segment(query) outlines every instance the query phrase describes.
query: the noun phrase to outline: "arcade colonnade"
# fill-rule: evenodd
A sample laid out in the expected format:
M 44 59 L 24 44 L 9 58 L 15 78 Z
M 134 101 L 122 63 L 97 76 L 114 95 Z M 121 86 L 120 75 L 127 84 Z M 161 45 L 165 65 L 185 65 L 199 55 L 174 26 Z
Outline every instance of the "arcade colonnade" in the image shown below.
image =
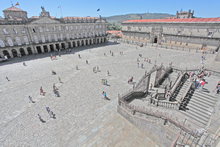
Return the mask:
M 77 47 L 86 46 L 103 43 L 107 41 L 106 36 L 103 37 L 89 38 L 88 38 L 72 40 L 67 41 L 63 41 L 47 43 L 40 44 L 34 45 L 29 45 L 13 47 L 8 47 L 4 49 L 4 48 L 0 50 L 0 56 L 3 57 L 7 56 L 8 58 L 12 58 L 24 56 L 28 55 L 45 53 L 50 52 L 62 50 L 68 49 L 72 49 Z

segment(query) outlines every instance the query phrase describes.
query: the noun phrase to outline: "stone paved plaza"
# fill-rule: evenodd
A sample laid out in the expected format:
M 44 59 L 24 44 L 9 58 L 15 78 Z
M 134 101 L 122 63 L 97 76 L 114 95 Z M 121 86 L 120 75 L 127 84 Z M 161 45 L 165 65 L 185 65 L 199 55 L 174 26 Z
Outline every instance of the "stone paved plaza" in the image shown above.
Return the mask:
M 57 56 L 57 60 L 50 60 L 50 53 L 47 54 L 28 56 L 21 59 L 16 59 L 0 64 L 0 126 L 0 146 L 91 146 L 158 146 L 154 142 L 147 138 L 145 134 L 119 115 L 116 110 L 118 94 L 122 94 L 129 90 L 133 86 L 126 83 L 132 75 L 137 82 L 141 76 L 155 64 L 159 65 L 162 63 L 167 66 L 171 61 L 174 66 L 182 68 L 197 68 L 201 66 L 201 53 L 180 51 L 147 47 L 138 47 L 133 45 L 109 43 L 101 46 L 93 46 L 75 49 L 70 53 L 62 54 L 61 57 Z M 210 64 L 214 59 L 214 55 L 207 53 L 205 64 Z M 56 119 L 50 118 L 45 108 L 48 107 L 56 114 Z M 60 97 L 56 97 L 53 93 L 53 86 L 54 82 L 60 93 Z M 144 68 L 138 68 L 137 63 L 137 57 L 144 64 Z M 110 100 L 103 99 L 102 91 L 106 91 Z M 98 65 L 101 72 L 94 73 L 92 68 Z M 45 97 L 40 95 L 40 89 L 41 85 L 46 93 Z M 107 79 L 109 86 L 106 86 L 101 83 L 101 79 Z M 153 64 L 144 62 L 144 58 L 150 58 Z M 40 114 L 45 123 L 40 122 L 37 114 Z M 30 103 L 28 96 L 32 97 L 35 103 Z M 57 75 L 50 74 L 52 70 L 56 71 Z M 58 77 L 60 77 L 63 83 L 59 82 Z M 109 69 L 110 76 L 106 75 Z M 10 81 L 5 80 L 6 75 Z M 119 55 L 122 50 L 124 55 Z M 85 64 L 87 59 L 90 64 Z M 77 65 L 80 70 L 75 70 Z M 27 66 L 23 66 L 23 60 Z M 138 57 L 141 53 L 143 58 Z M 115 55 L 111 56 L 110 51 Z M 81 59 L 78 56 L 80 53 Z

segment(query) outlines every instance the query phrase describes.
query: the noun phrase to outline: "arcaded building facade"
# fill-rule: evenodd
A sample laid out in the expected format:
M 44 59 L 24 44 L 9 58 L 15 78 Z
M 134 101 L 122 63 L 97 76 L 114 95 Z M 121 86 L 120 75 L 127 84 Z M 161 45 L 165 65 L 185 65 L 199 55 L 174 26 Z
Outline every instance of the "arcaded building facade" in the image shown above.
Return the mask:
M 146 44 L 156 44 L 160 45 L 164 47 L 174 47 L 194 49 L 201 50 L 205 50 L 218 51 L 220 46 L 220 18 L 192 18 L 194 12 L 184 13 L 179 14 L 177 11 L 178 17 L 165 19 L 150 19 L 130 20 L 123 22 L 122 25 L 123 40 L 130 43 L 135 42 Z M 185 14 L 185 17 L 180 14 Z
M 35 17 L 27 18 L 27 12 L 20 9 L 14 6 L 10 7 L 9 9 L 3 10 L 4 18 L 0 18 L 0 56 L 3 57 L 11 58 L 29 55 L 34 54 L 38 54 L 48 52 L 58 51 L 71 48 L 71 49 L 77 47 L 103 43 L 107 41 L 107 36 L 106 32 L 107 28 L 107 23 L 104 19 L 93 17 L 71 17 L 57 18 L 51 17 L 49 13 L 41 6 L 42 11 L 39 17 Z

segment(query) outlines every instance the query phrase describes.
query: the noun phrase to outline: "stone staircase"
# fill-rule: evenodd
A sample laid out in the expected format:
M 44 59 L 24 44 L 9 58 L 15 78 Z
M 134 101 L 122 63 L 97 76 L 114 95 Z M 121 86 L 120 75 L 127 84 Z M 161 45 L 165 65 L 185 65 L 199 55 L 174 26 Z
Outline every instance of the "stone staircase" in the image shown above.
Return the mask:
M 183 111 L 184 114 L 188 116 L 188 117 L 196 122 L 197 122 L 197 124 L 204 127 L 205 126 L 208 124 L 209 120 L 214 109 L 215 104 L 217 100 L 217 97 L 211 95 L 205 92 L 200 91 L 196 90 L 191 96 L 190 100 L 186 108 L 187 108 L 185 112 Z
M 191 82 L 189 79 L 185 81 L 182 86 L 177 95 L 175 99 L 176 99 L 176 102 L 177 100 L 180 104 L 181 102 L 187 93 L 189 89 L 189 86 L 191 86 Z

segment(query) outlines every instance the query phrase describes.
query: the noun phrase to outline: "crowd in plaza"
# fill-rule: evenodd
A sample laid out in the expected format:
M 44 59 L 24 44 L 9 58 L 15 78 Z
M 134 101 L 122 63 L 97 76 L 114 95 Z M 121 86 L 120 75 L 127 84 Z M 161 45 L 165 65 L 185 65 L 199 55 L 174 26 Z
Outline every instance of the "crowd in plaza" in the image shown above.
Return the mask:
M 194 83 L 195 88 L 199 89 L 203 89 L 204 87 L 207 83 L 205 77 L 208 76 L 209 78 L 210 74 L 203 70 L 200 71 L 196 72 L 191 72 L 189 73 L 190 77 Z M 144 57 L 142 54 L 138 54 L 137 61 L 136 59 L 137 67 L 143 69 L 145 68 L 145 63 L 152 64 L 152 59 L 148 57 Z M 61 97 L 59 90 L 56 83 L 53 83 L 53 94 L 57 97 Z M 118 54 L 116 53 L 115 53 L 111 50 L 109 50 L 109 53 L 104 52 L 104 57 L 110 56 L 108 57 L 113 57 Z M 99 66 L 97 65 L 95 66 L 93 66 L 92 69 L 93 73 L 97 73 L 102 71 L 101 70 Z M 134 78 L 132 75 L 128 80 L 128 84 L 132 84 L 134 88 L 135 85 Z M 106 86 L 110 86 L 108 82 L 107 78 L 103 79 L 101 79 L 101 81 L 102 85 Z M 104 99 L 110 100 L 107 95 L 107 93 L 104 89 L 101 93 Z M 56 118 L 54 113 L 51 111 L 50 111 L 49 107 L 46 109 L 49 115 L 53 117 L 50 118 Z M 40 94 L 41 96 L 45 96 L 46 95 L 46 91 L 44 90 L 42 86 L 40 88 Z M 219 81 L 216 87 L 216 93 L 219 94 L 220 92 L 220 81 Z M 57 56 L 52 54 L 51 53 L 50 58 L 53 63 L 53 60 L 58 60 Z M 29 94 L 28 98 L 31 103 L 36 103 L 36 102 Z M 84 63 L 87 65 L 92 65 L 89 61 L 88 59 L 84 59 Z M 38 116 L 38 117 L 41 122 L 46 122 L 39 113 Z M 57 76 L 58 75 L 56 71 L 52 70 L 51 72 L 53 76 Z M 61 80 L 60 76 L 58 76 L 58 80 L 60 84 L 61 84 L 65 83 Z M 203 54 L 201 59 L 203 65 L 205 58 L 205 54 L 204 56 Z M 122 56 L 125 55 L 123 51 L 120 51 L 119 54 L 120 55 Z M 83 57 L 79 54 L 78 55 L 79 60 L 83 60 L 81 59 L 85 57 Z M 109 70 L 106 71 L 108 77 L 111 76 Z M 75 67 L 76 70 L 80 70 L 79 66 L 77 64 Z M 24 62 L 23 61 L 23 66 L 27 66 L 28 65 Z M 11 80 L 6 76 L 6 80 L 9 81 Z M 161 56 L 159 53 L 158 57 L 161 58 Z M 61 57 L 60 51 L 59 53 L 59 57 Z M 157 62 L 155 59 L 155 66 Z M 152 89 L 152 85 L 151 84 L 150 89 Z

